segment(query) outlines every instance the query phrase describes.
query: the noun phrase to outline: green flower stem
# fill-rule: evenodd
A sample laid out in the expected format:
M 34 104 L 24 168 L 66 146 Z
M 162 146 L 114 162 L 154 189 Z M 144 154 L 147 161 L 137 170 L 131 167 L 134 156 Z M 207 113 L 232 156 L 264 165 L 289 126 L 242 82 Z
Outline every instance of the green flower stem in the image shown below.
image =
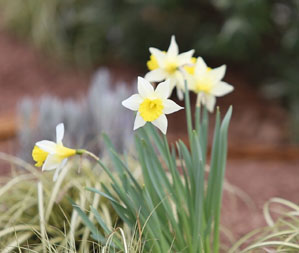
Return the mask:
M 190 99 L 188 87 L 187 81 L 185 78 L 184 82 L 185 88 L 185 106 L 186 114 L 187 126 L 189 141 L 189 145 L 191 145 L 192 137 L 192 121 L 191 112 Z
M 196 103 L 195 110 L 195 127 L 196 131 L 198 134 L 199 136 L 200 123 L 201 109 L 200 105 L 197 105 Z
M 77 149 L 76 152 L 77 155 L 81 155 L 85 154 L 91 157 L 97 161 L 101 160 L 100 159 L 99 157 L 89 151 L 88 151 L 84 149 Z
M 202 129 L 200 134 L 202 138 L 201 139 L 201 144 L 203 155 L 203 163 L 206 164 L 206 159 L 208 146 L 208 142 L 209 124 L 209 116 L 208 111 L 205 105 L 203 108 L 202 117 L 201 126 L 202 124 Z

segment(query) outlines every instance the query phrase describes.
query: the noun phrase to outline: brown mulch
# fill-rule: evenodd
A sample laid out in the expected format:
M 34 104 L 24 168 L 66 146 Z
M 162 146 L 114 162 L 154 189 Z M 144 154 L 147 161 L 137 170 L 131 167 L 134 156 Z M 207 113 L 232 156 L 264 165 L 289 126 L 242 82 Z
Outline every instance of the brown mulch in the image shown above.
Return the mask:
M 266 225 L 262 211 L 264 204 L 271 198 L 277 197 L 286 199 L 298 204 L 299 204 L 299 186 L 298 182 L 299 176 L 299 160 L 285 161 L 274 160 L 242 159 L 243 160 L 228 160 L 226 178 L 229 184 L 240 189 L 248 195 L 245 199 L 243 196 L 236 196 L 236 194 L 229 194 L 226 190 L 224 196 L 222 214 L 223 214 L 222 219 L 224 226 L 233 231 L 234 235 L 239 238 L 247 232 L 264 225 Z
M 229 104 L 234 104 L 234 109 L 230 131 L 230 144 L 229 159 L 227 169 L 227 178 L 229 182 L 246 192 L 253 202 L 248 206 L 241 198 L 233 198 L 229 195 L 224 194 L 223 224 L 232 230 L 237 238 L 254 228 L 265 224 L 262 215 L 262 206 L 270 197 L 282 197 L 298 203 L 299 183 L 299 155 L 297 148 L 288 144 L 287 118 L 285 110 L 275 102 L 266 101 L 258 93 L 254 86 L 248 85 L 242 77 L 229 68 L 229 72 L 226 81 L 235 85 L 235 91 L 226 97 L 218 99 L 221 108 L 228 108 Z M 83 97 L 88 87 L 91 72 L 76 69 L 64 66 L 37 51 L 30 46 L 5 32 L 0 30 L 0 138 L 0 151 L 12 153 L 16 150 L 16 143 L 13 138 L 17 128 L 17 122 L 15 117 L 16 107 L 19 100 L 25 96 L 38 98 L 42 94 L 50 94 L 65 98 L 78 98 Z M 169 130 L 170 136 L 180 136 L 184 138 L 184 112 L 169 116 Z M 134 80 L 137 72 L 127 67 L 114 67 L 112 72 L 119 77 L 123 77 L 127 80 Z M 1 171 L 8 167 L 0 164 Z M 4 137 L 9 137 L 5 142 Z

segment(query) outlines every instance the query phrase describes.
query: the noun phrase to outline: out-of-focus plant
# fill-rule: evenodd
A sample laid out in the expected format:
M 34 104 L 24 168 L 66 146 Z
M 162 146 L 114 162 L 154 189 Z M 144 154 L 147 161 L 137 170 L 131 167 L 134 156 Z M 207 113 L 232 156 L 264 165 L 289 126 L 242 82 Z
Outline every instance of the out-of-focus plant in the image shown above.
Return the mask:
M 104 154 L 103 143 L 100 136 L 102 132 L 108 133 L 113 143 L 120 152 L 124 151 L 125 146 L 128 147 L 133 141 L 130 124 L 133 116 L 123 108 L 118 105 L 115 101 L 120 101 L 132 93 L 132 89 L 127 83 L 121 83 L 115 84 L 115 87 L 111 87 L 110 72 L 105 69 L 100 69 L 95 75 L 88 92 L 87 96 L 80 101 L 68 100 L 61 100 L 57 98 L 48 96 L 42 98 L 37 102 L 32 99 L 25 99 L 19 103 L 18 111 L 20 122 L 18 132 L 18 140 L 20 145 L 19 154 L 22 158 L 31 161 L 31 157 L 27 150 L 31 150 L 36 141 L 42 139 L 55 140 L 53 130 L 58 123 L 63 122 L 65 123 L 67 130 L 64 137 L 67 143 L 73 147 L 79 147 L 84 146 L 96 154 Z
M 237 3 L 232 0 L 218 0 L 197 2 L 193 1 L 186 2 L 181 0 L 174 1 L 170 0 L 148 2 L 124 0 L 100 1 L 92 0 L 87 2 L 80 0 L 53 1 L 49 0 L 44 1 L 30 0 L 25 2 L 20 0 L 13 1 L 1 0 L 4 20 L 7 25 L 17 33 L 28 37 L 37 45 L 47 50 L 55 51 L 65 57 L 75 58 L 78 64 L 84 64 L 115 57 L 144 60 L 146 55 L 142 49 L 151 41 L 158 46 L 166 45 L 169 35 L 175 32 L 180 38 L 180 42 L 184 48 L 192 46 L 204 56 L 224 57 L 241 61 L 254 59 L 263 49 L 272 50 L 265 45 L 263 40 L 277 35 L 277 32 L 284 34 L 285 29 L 292 34 L 285 34 L 284 44 L 294 44 L 293 38 L 297 38 L 295 22 L 296 1 L 285 2 L 278 0 L 273 1 L 265 0 L 245 0 Z M 272 46 L 276 49 L 282 44 L 278 43 Z M 231 53 L 231 48 L 234 48 L 234 54 Z
M 228 252 L 231 253 L 238 252 L 242 253 L 249 252 L 299 252 L 299 207 L 297 203 L 294 203 L 284 199 L 278 198 L 271 198 L 264 206 L 264 217 L 267 223 L 267 226 L 261 229 L 257 229 L 249 233 L 242 238 L 237 242 L 234 245 Z
M 170 34 L 176 34 L 183 49 L 193 47 L 203 56 L 214 62 L 224 61 L 231 64 L 236 64 L 245 70 L 252 79 L 252 83 L 263 84 L 268 83 L 271 87 L 266 95 L 284 98 L 292 116 L 294 136 L 298 139 L 298 93 L 299 44 L 298 17 L 299 5 L 297 0 L 244 0 L 240 1 L 228 0 L 197 1 L 169 0 L 148 2 L 139 0 L 134 1 L 128 0 L 92 0 L 88 1 L 78 0 L 41 0 L 0 0 L 1 12 L 5 24 L 14 32 L 32 41 L 36 45 L 44 50 L 80 65 L 92 65 L 99 62 L 112 62 L 117 59 L 123 62 L 144 61 L 147 56 L 143 49 L 148 46 L 148 41 L 152 41 L 153 45 L 162 48 L 166 46 Z

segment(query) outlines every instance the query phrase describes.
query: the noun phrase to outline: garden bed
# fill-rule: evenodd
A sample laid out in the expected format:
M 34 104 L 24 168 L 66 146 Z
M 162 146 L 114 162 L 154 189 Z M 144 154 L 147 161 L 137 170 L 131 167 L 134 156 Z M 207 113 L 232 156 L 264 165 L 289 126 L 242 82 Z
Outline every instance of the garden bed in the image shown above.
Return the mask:
M 243 190 L 253 202 L 239 198 L 235 199 L 225 194 L 222 221 L 237 238 L 254 228 L 264 224 L 263 216 L 261 210 L 264 203 L 271 197 L 282 197 L 295 202 L 298 201 L 298 189 L 299 167 L 298 148 L 289 144 L 288 137 L 286 111 L 274 102 L 268 102 L 261 98 L 256 90 L 245 82 L 239 73 L 235 73 L 230 68 L 231 75 L 227 76 L 227 81 L 235 86 L 235 92 L 219 100 L 221 108 L 227 108 L 231 103 L 235 106 L 230 131 L 227 176 L 229 183 Z M 17 145 L 14 138 L 17 131 L 17 122 L 16 107 L 19 100 L 25 96 L 38 97 L 42 94 L 48 93 L 65 98 L 75 98 L 79 99 L 84 96 L 88 87 L 91 73 L 87 71 L 80 71 L 59 66 L 27 45 L 22 43 L 15 38 L 2 31 L 0 31 L 0 50 L 2 54 L 0 60 L 0 82 L 1 88 L 0 99 L 1 103 L 0 108 L 0 151 L 14 153 Z M 177 117 L 169 116 L 170 124 L 169 131 L 173 140 L 179 137 L 185 139 L 183 126 L 184 112 L 179 112 Z M 135 76 L 138 71 L 126 67 L 112 66 L 112 73 L 120 79 L 133 80 L 131 77 Z M 8 171 L 8 167 L 1 162 L 0 172 Z

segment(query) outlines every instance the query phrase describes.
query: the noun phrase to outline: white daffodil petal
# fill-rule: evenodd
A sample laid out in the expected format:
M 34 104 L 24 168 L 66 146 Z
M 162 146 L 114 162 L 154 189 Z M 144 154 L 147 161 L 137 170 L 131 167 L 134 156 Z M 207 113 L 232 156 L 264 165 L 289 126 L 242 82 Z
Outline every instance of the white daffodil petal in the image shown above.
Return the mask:
M 65 124 L 61 123 L 57 125 L 56 128 L 56 142 L 58 143 L 62 143 L 62 140 L 64 136 L 64 125 Z
M 53 181 L 54 183 L 57 179 L 61 169 L 63 168 L 59 167 L 55 170 L 55 172 L 53 177 Z
M 170 83 L 170 94 L 171 94 L 176 84 L 176 79 L 173 77 L 172 77 L 169 79 Z
M 186 73 L 187 88 L 190 90 L 194 91 L 196 87 L 196 81 L 193 75 Z
M 36 143 L 36 147 L 37 146 L 44 151 L 50 154 L 54 154 L 56 153 L 57 145 L 56 143 L 51 141 L 45 140 L 41 141 L 40 141 Z
M 145 75 L 145 79 L 149 81 L 150 82 L 159 82 L 164 80 L 166 76 L 164 71 L 162 69 L 158 68 L 158 69 L 153 70 L 149 72 Z
M 170 45 L 168 49 L 167 54 L 168 55 L 171 57 L 175 57 L 178 55 L 179 49 L 178 51 L 178 46 L 176 42 L 175 37 L 176 36 L 172 35 Z
M 214 107 L 216 102 L 216 100 L 215 96 L 211 95 L 206 95 L 205 98 L 205 104 L 208 110 L 208 111 L 212 112 L 214 111 Z
M 182 53 L 183 54 L 178 55 L 178 63 L 179 65 L 192 64 L 191 59 L 192 55 L 194 54 L 194 50 L 190 50 L 190 51 Z
M 134 124 L 134 129 L 132 130 L 135 130 L 145 125 L 146 124 L 146 120 L 145 122 L 141 116 L 140 117 L 139 111 L 136 116 Z
M 223 96 L 231 92 L 232 90 L 233 92 L 234 87 L 231 85 L 225 82 L 221 82 L 223 81 L 219 82 L 212 88 L 211 93 L 212 94 L 215 96 Z
M 58 168 L 59 165 L 61 161 L 61 158 L 59 156 L 55 155 L 48 155 L 47 158 L 44 163 L 42 169 L 42 171 L 48 170 L 52 170 L 56 168 Z
M 167 99 L 170 95 L 170 81 L 169 79 L 165 81 L 160 83 L 155 90 L 155 94 L 162 99 Z
M 168 114 L 173 113 L 182 109 L 184 108 L 180 106 L 173 101 L 169 99 L 168 99 L 164 101 L 163 102 L 164 107 L 163 112 L 164 114 Z
M 139 94 L 135 94 L 131 96 L 127 99 L 123 101 L 122 100 L 122 105 L 127 108 L 134 111 L 137 111 L 141 102 L 142 102 L 142 98 Z
M 198 93 L 197 96 L 196 102 L 196 106 L 198 106 L 198 108 L 201 104 L 202 100 L 201 93 Z
M 207 70 L 207 66 L 202 57 L 198 57 L 197 61 L 196 62 L 194 72 L 196 76 L 200 76 L 204 74 Z
M 184 98 L 184 94 L 183 90 L 178 87 L 176 88 L 177 96 L 179 99 L 180 100 L 182 101 Z
M 185 85 L 184 81 L 184 77 L 181 71 L 176 71 L 174 75 L 174 77 L 173 77 L 176 82 L 176 86 L 183 90 L 184 90 Z
M 154 93 L 154 89 L 152 85 L 151 86 L 150 82 L 145 79 L 141 77 L 138 77 L 138 92 L 142 98 L 146 98 L 150 96 Z
M 152 124 L 156 126 L 156 127 L 160 129 L 163 134 L 166 135 L 168 122 L 166 117 L 163 113 L 159 118 L 153 121 L 152 120 Z
M 225 74 L 226 70 L 226 65 L 223 65 L 217 68 L 212 69 L 210 72 L 211 75 L 214 81 L 214 82 L 218 82 L 222 80 Z
M 66 164 L 68 159 L 67 158 L 63 160 L 62 161 L 58 166 L 54 174 L 53 179 L 54 183 L 56 181 L 59 175 L 60 171 L 64 168 Z
M 165 62 L 166 56 L 165 52 L 162 52 L 161 50 L 154 48 L 150 47 L 152 48 L 149 48 L 150 53 L 155 57 L 157 61 L 159 66 Z

